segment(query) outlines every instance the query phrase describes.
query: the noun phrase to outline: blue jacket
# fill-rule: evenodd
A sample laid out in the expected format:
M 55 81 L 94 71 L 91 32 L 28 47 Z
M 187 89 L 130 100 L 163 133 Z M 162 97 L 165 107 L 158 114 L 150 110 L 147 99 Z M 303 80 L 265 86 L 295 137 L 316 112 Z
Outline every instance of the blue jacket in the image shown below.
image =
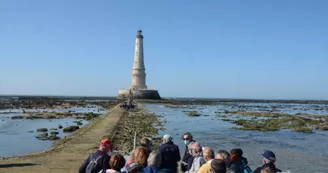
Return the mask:
M 144 168 L 143 172 L 146 173 L 156 173 L 160 171 L 160 168 L 155 166 L 148 166 Z
M 176 170 L 178 165 L 177 166 L 177 162 L 181 160 L 179 149 L 177 145 L 176 145 L 171 141 L 170 141 L 166 143 L 161 145 L 159 149 L 160 152 L 162 156 L 162 161 L 161 168 L 167 168 L 173 170 Z M 177 171 L 173 171 L 175 172 Z
M 146 166 L 148 167 L 144 168 L 143 172 L 146 173 L 171 173 L 173 172 L 169 169 L 163 168 L 165 169 L 160 169 L 159 167 L 153 166 Z

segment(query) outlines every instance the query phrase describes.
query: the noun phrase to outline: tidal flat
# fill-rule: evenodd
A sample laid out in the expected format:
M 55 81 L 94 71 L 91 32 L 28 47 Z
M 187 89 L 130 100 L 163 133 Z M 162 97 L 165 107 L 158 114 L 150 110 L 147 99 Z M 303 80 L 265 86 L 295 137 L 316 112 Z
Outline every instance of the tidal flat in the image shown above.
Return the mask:
M 15 99 L 11 98 L 0 100 L 0 136 L 1 140 L 0 147 L 0 157 L 5 157 L 18 156 L 47 149 L 52 146 L 53 141 L 64 138 L 76 130 L 83 127 L 95 118 L 103 115 L 108 112 L 108 108 L 117 103 L 112 100 L 102 100 L 66 99 L 38 98 L 34 97 L 30 98 L 25 98 Z
M 224 149 L 229 150 L 236 147 L 243 149 L 244 155 L 248 158 L 251 168 L 254 169 L 262 164 L 261 157 L 261 153 L 265 150 L 269 149 L 275 152 L 277 157 L 277 166 L 284 171 L 290 170 L 292 172 L 328 172 L 328 147 L 328 131 L 326 131 L 328 112 L 328 103 L 319 101 L 313 102 L 307 102 L 303 101 L 290 103 L 287 101 L 282 102 L 268 101 L 259 102 L 245 101 L 240 102 L 236 101 L 208 101 L 207 103 L 199 101 L 180 101 L 175 100 L 171 102 L 167 100 L 159 102 L 145 103 L 145 107 L 156 114 L 161 115 L 168 122 L 163 125 L 164 130 L 159 132 L 159 136 L 169 133 L 173 136 L 175 142 L 179 147 L 182 155 L 185 147 L 181 138 L 184 132 L 191 132 L 194 136 L 195 140 L 200 142 L 204 146 L 212 147 L 216 151 L 220 149 Z

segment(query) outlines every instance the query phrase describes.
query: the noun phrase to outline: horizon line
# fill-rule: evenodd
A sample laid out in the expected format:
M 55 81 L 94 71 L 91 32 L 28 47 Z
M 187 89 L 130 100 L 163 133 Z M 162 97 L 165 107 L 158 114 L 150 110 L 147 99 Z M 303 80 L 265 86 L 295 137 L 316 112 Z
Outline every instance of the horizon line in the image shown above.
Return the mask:
M 234 97 L 229 98 L 211 97 L 201 97 L 197 96 L 193 97 L 179 97 L 170 96 L 166 97 L 160 97 L 163 99 L 198 99 L 223 100 L 264 100 L 271 100 L 276 101 L 274 100 L 281 101 L 328 101 L 328 99 L 284 99 L 262 98 L 232 98 Z M 117 98 L 117 96 L 107 96 L 101 95 L 103 96 L 95 95 L 93 96 L 91 95 L 49 95 L 28 94 L 0 94 L 0 97 L 18 97 L 22 96 L 35 97 L 90 97 L 109 98 Z

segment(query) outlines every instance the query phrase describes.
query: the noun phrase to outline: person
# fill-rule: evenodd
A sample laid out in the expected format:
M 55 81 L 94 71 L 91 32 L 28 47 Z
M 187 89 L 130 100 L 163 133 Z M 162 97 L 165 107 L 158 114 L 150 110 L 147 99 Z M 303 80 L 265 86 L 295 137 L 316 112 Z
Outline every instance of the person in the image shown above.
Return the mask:
M 180 156 L 179 147 L 173 143 L 172 138 L 170 135 L 167 134 L 163 136 L 163 142 L 159 149 L 160 152 L 162 157 L 162 162 L 161 167 L 162 169 L 165 168 L 171 169 L 173 173 L 177 173 L 177 162 L 180 161 L 181 157 Z
M 194 158 L 192 151 L 193 150 L 192 147 L 194 142 L 190 142 L 187 147 L 188 147 L 188 151 L 190 155 L 190 157 L 189 157 L 187 162 L 186 165 L 187 163 L 187 168 L 186 172 L 190 170 L 193 162 Z
M 214 157 L 214 152 L 211 148 L 207 147 L 205 147 L 203 151 L 203 157 L 206 162 L 206 163 L 202 165 L 198 172 L 199 173 L 211 173 L 211 163 L 214 159 L 215 155 Z
M 236 167 L 236 165 L 231 163 L 231 157 L 229 152 L 225 150 L 219 150 L 216 155 L 215 158 L 216 159 L 220 159 L 225 161 L 227 169 L 227 173 L 243 173 L 243 169 L 242 171 L 241 167 Z
M 193 137 L 191 133 L 188 132 L 184 133 L 184 134 L 182 138 L 186 147 L 185 146 L 185 151 L 183 156 L 182 159 L 180 166 L 182 172 L 186 172 L 187 171 L 191 168 L 191 165 L 189 165 L 189 169 L 188 168 L 188 162 L 189 158 L 193 157 L 189 152 L 188 148 L 188 144 L 192 142 L 196 142 L 193 139 Z
M 153 147 L 152 140 L 150 138 L 144 137 L 140 140 L 140 145 L 141 147 L 145 147 L 147 149 L 148 153 L 151 153 L 152 151 L 152 145 Z
M 262 169 L 260 173 L 276 173 L 269 167 L 265 167 L 267 168 Z
M 153 147 L 151 139 L 146 137 L 143 137 L 140 141 L 140 147 L 144 147 L 148 152 L 149 153 L 151 153 L 152 149 L 152 145 Z M 132 158 L 131 158 L 127 161 L 126 166 L 132 163 Z M 133 151 L 132 152 L 133 154 Z
M 162 158 L 160 152 L 158 151 L 154 151 L 152 152 L 151 152 L 147 160 L 148 166 L 144 168 L 143 172 L 146 173 L 171 173 L 173 172 L 169 169 L 165 168 L 161 169 L 160 166 L 162 162 Z
M 239 148 L 235 148 L 237 149 L 231 149 L 230 152 L 230 157 L 231 163 L 233 166 L 234 167 L 239 170 L 243 170 L 243 173 L 252 173 L 251 169 L 249 168 L 248 163 L 246 158 L 242 157 L 243 153 L 243 151 Z
M 276 160 L 276 156 L 275 155 L 272 151 L 268 150 L 266 151 L 262 154 L 263 158 L 263 164 L 262 166 L 257 168 L 253 173 L 260 173 L 262 169 L 266 168 L 267 167 L 268 167 L 274 171 L 274 173 L 281 172 L 281 170 L 276 168 L 275 164 L 274 164 Z
M 111 158 L 109 162 L 110 168 L 112 169 L 108 169 L 104 172 L 107 173 L 120 173 L 122 168 L 124 167 L 126 161 L 124 157 L 120 154 L 114 154 Z M 99 173 L 101 173 L 100 171 Z
M 109 170 L 109 164 L 110 156 L 112 152 L 113 146 L 110 140 L 106 139 L 103 139 L 100 144 L 99 149 L 94 153 L 90 154 L 84 163 L 83 163 L 79 169 L 79 173 L 85 173 L 90 161 L 96 161 L 97 163 L 95 167 L 92 172 L 98 173 L 98 172 L 102 170 L 104 173 L 108 168 Z
M 147 150 L 143 147 L 137 147 L 134 151 L 131 158 L 132 159 L 132 163 L 126 166 L 126 171 L 129 173 L 142 173 L 144 168 L 147 166 L 147 161 L 149 154 Z
M 194 142 L 192 146 L 192 153 L 194 158 L 192 164 L 192 165 L 189 171 L 186 172 L 191 173 L 197 173 L 202 165 L 205 164 L 206 161 L 204 159 L 201 154 L 202 154 L 202 148 L 200 144 L 201 143 L 195 142 Z
M 247 158 L 243 157 L 243 150 L 239 148 L 238 147 L 237 151 L 241 157 L 241 161 L 244 172 L 245 173 L 253 173 L 251 169 L 248 165 L 248 161 Z
M 224 160 L 216 159 L 214 159 L 211 163 L 211 173 L 224 173 L 228 172 L 225 170 L 227 170 L 226 165 Z

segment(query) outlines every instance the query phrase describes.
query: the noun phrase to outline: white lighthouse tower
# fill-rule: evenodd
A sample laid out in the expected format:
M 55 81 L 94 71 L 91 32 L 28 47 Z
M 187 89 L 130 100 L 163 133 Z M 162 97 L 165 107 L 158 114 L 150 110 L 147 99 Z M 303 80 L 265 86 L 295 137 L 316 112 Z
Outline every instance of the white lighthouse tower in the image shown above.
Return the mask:
M 161 99 L 161 98 L 157 90 L 151 90 L 147 88 L 146 81 L 146 77 L 144 59 L 143 42 L 143 38 L 142 31 L 140 28 L 137 32 L 135 44 L 134 58 L 134 62 L 132 70 L 132 81 L 130 87 L 126 89 L 119 90 L 118 97 L 119 98 L 127 98 L 130 92 L 131 91 L 135 99 Z
M 144 61 L 143 44 L 143 39 L 142 30 L 139 29 L 137 32 L 135 46 L 134 58 L 134 62 L 132 70 L 132 82 L 130 88 L 131 89 L 147 89 L 146 82 L 146 77 Z

